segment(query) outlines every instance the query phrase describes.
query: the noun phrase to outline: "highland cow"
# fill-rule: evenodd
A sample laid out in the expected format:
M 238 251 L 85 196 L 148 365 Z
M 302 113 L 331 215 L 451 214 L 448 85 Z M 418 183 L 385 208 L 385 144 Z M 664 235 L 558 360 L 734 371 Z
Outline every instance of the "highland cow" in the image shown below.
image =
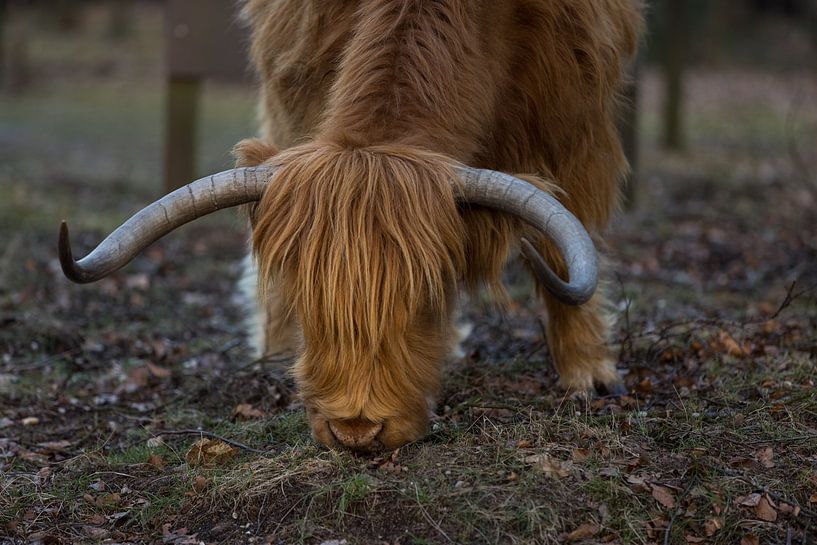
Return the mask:
M 609 327 L 604 294 L 595 293 L 597 266 L 593 243 L 617 206 L 620 180 L 627 168 L 615 127 L 617 94 L 626 61 L 635 51 L 641 24 L 639 0 L 509 0 L 495 3 L 467 0 L 247 0 L 243 8 L 252 33 L 251 55 L 261 81 L 263 136 L 236 145 L 238 168 L 190 184 L 139 212 L 79 262 L 73 259 L 64 223 L 60 241 L 61 262 L 67 277 L 83 282 L 96 280 L 126 264 L 141 249 L 181 224 L 223 207 L 245 204 L 252 229 L 253 278 L 257 284 L 263 353 L 292 352 L 298 355 L 293 367 L 314 436 L 325 445 L 357 449 L 394 448 L 424 435 L 446 357 L 457 340 L 452 319 L 459 286 L 472 290 L 487 287 L 502 300 L 501 270 L 518 247 L 535 278 L 547 315 L 547 338 L 561 384 L 569 390 L 586 392 L 595 386 L 618 392 L 622 388 L 607 341 Z

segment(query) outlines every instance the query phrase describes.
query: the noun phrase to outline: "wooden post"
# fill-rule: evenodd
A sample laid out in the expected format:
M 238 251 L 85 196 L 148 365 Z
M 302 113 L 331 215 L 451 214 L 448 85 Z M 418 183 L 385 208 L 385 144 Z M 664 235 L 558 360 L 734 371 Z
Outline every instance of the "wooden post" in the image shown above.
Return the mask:
M 217 78 L 240 82 L 247 81 L 246 56 L 243 47 L 245 30 L 236 21 L 236 11 L 238 3 L 233 0 L 167 0 L 166 7 L 167 81 L 167 101 L 164 158 L 164 188 L 168 192 L 194 180 L 197 175 L 196 132 L 204 79 Z
M 197 124 L 202 86 L 200 78 L 175 78 L 171 77 L 168 83 L 167 96 L 165 151 L 164 166 L 164 190 L 169 192 L 193 180 L 196 173 Z

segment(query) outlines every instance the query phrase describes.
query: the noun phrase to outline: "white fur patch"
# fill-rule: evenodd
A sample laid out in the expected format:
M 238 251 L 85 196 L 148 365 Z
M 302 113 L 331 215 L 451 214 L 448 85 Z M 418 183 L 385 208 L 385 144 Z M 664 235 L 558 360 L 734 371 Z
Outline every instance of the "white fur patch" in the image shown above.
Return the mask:
M 239 294 L 243 305 L 246 309 L 245 327 L 248 334 L 254 357 L 258 358 L 263 355 L 265 338 L 264 326 L 266 319 L 265 312 L 258 303 L 258 270 L 252 252 L 248 251 L 242 262 L 242 274 L 238 284 Z
M 454 337 L 452 341 L 450 356 L 455 359 L 460 359 L 466 357 L 462 344 L 469 336 L 473 330 L 473 324 L 463 318 L 462 306 L 466 303 L 462 302 L 468 298 L 464 295 L 461 295 L 462 299 L 455 313 L 454 324 Z

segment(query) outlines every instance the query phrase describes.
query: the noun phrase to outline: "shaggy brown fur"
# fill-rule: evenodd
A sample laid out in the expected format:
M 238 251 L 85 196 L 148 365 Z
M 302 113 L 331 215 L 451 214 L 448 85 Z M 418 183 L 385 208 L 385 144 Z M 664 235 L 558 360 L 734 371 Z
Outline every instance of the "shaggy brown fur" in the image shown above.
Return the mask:
M 383 423 L 377 441 L 392 448 L 423 435 L 430 401 L 438 387 L 441 364 L 452 340 L 451 315 L 457 284 L 487 285 L 500 295 L 499 275 L 519 235 L 531 236 L 556 269 L 565 272 L 560 258 L 547 241 L 513 219 L 485 209 L 457 209 L 451 167 L 458 163 L 521 174 L 544 189 L 551 189 L 594 235 L 604 227 L 618 202 L 618 181 L 627 168 L 614 126 L 615 97 L 625 60 L 634 52 L 641 24 L 639 0 L 511 0 L 500 2 L 455 0 L 248 0 L 244 9 L 252 28 L 252 56 L 262 81 L 264 139 L 244 141 L 236 148 L 240 164 L 276 163 L 281 169 L 252 215 L 254 253 L 258 261 L 261 299 L 276 326 L 268 330 L 265 349 L 270 352 L 295 344 L 293 330 L 303 332 L 295 371 L 316 437 L 327 445 L 336 444 L 328 422 Z M 618 380 L 606 343 L 608 327 L 601 294 L 580 308 L 566 307 L 542 292 L 548 315 L 548 340 L 564 387 L 583 390 Z

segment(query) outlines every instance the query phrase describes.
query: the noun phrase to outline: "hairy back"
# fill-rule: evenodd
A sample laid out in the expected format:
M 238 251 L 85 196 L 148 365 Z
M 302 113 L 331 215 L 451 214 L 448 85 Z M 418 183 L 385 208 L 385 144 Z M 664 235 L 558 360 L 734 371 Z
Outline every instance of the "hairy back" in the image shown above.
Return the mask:
M 410 17 L 377 17 L 376 11 L 410 10 L 413 0 L 249 0 L 244 9 L 252 28 L 252 58 L 261 79 L 264 135 L 284 149 L 316 133 L 327 114 L 333 92 L 355 92 L 360 82 L 348 76 L 339 82 L 338 75 L 345 56 L 354 54 L 354 36 L 364 30 L 382 35 L 382 49 L 391 49 L 382 61 L 388 63 L 394 87 L 404 84 L 399 80 L 418 73 L 411 65 L 438 62 L 441 66 L 429 68 L 436 80 L 408 83 L 428 90 L 421 103 L 396 92 L 391 99 L 392 108 L 343 115 L 346 122 L 362 115 L 368 130 L 386 125 L 397 135 L 406 130 L 395 120 L 401 115 L 411 123 L 428 125 L 423 146 L 474 166 L 555 178 L 567 194 L 566 204 L 588 227 L 603 228 L 617 201 L 617 183 L 627 167 L 615 131 L 616 92 L 622 80 L 622 66 L 635 51 L 641 26 L 641 0 L 512 0 L 500 2 L 447 1 L 425 3 L 427 15 L 438 18 L 442 24 L 430 30 L 426 51 L 405 39 L 406 29 L 416 28 Z M 468 61 L 452 66 L 439 60 L 439 52 L 456 39 L 457 47 L 469 46 Z M 462 36 L 449 36 L 455 28 Z

